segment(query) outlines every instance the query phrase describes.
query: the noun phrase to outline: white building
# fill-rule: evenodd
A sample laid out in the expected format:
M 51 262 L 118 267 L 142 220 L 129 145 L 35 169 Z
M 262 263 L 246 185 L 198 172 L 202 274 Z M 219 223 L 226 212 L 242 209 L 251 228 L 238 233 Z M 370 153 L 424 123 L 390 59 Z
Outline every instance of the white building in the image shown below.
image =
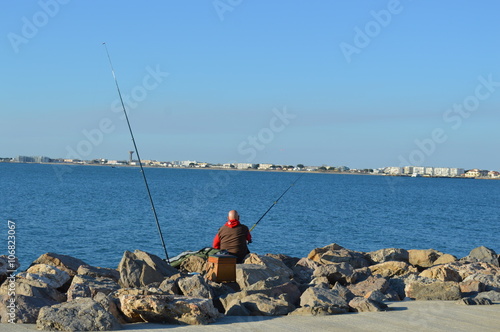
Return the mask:
M 256 164 L 248 163 L 235 163 L 234 166 L 238 169 L 245 169 L 252 168 L 257 165 Z
M 262 170 L 266 170 L 271 168 L 275 165 L 273 164 L 259 164 L 259 165 L 258 169 Z
M 386 167 L 384 172 L 386 173 L 384 174 L 395 175 L 399 175 L 403 174 L 403 168 L 401 167 Z

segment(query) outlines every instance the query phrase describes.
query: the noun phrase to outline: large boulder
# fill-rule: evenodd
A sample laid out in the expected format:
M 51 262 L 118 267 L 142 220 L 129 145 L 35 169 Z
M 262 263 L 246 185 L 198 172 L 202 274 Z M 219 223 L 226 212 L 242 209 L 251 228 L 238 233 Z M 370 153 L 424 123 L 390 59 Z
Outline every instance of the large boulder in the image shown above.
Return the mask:
M 255 264 L 264 266 L 271 271 L 276 275 L 285 277 L 289 279 L 293 278 L 293 271 L 279 259 L 269 256 L 263 256 L 252 253 L 252 254 L 248 255 L 243 264 Z
M 78 268 L 82 265 L 87 265 L 83 260 L 78 259 L 71 256 L 53 253 L 48 252 L 42 255 L 35 260 L 32 264 L 32 266 L 38 264 L 43 264 L 50 265 L 56 267 L 61 270 L 67 272 L 71 276 L 76 276 Z
M 427 269 L 420 273 L 420 276 L 439 280 L 444 281 L 454 281 L 458 282 L 462 281 L 460 274 L 454 269 L 447 265 L 438 265 Z
M 408 297 L 417 300 L 443 300 L 448 301 L 459 300 L 461 296 L 460 288 L 458 282 L 448 281 L 438 281 L 428 284 L 416 281 L 408 284 L 405 289 L 406 295 Z
M 345 263 L 340 263 L 324 265 L 320 265 L 314 270 L 313 275 L 314 278 L 321 277 L 326 277 L 331 285 L 336 285 L 334 284 L 338 282 L 344 285 L 349 284 L 355 282 L 355 278 L 354 271 L 353 267 L 349 264 L 344 262 Z
M 486 298 L 494 302 L 500 303 L 500 291 L 488 291 L 486 292 L 481 292 L 479 293 L 474 297 L 479 298 Z
M 308 258 L 301 258 L 295 265 L 292 269 L 293 273 L 293 279 L 297 282 L 301 284 L 306 284 L 310 283 L 313 278 L 312 276 L 315 270 L 320 264 Z
M 422 268 L 427 268 L 433 266 L 435 261 L 444 254 L 434 249 L 419 250 L 421 249 L 411 249 L 413 250 L 408 250 L 409 254 L 409 264 Z
M 483 262 L 491 264 L 498 267 L 499 265 L 500 267 L 499 262 L 498 256 L 494 250 L 486 247 L 484 246 L 479 246 L 481 247 L 474 248 L 465 259 L 469 261 L 476 262 Z
M 162 282 L 167 277 L 177 274 L 178 270 L 172 267 L 158 256 L 144 252 L 145 251 L 135 250 L 133 253 L 126 250 L 119 264 L 118 269 L 120 276 L 119 284 L 125 288 L 142 287 L 155 282 Z
M 15 294 L 46 299 L 51 300 L 57 302 L 62 302 L 66 300 L 66 295 L 65 295 L 52 287 L 48 286 L 46 283 L 36 280 L 16 277 L 15 282 Z M 12 291 L 9 290 L 9 283 L 5 282 L 0 288 L 0 295 L 8 294 Z
M 450 254 L 443 254 L 436 259 L 433 264 L 434 265 L 446 264 L 455 262 L 458 260 L 457 257 L 454 256 Z
M 284 299 L 279 297 L 277 298 L 263 294 L 254 294 L 248 295 L 242 298 L 231 298 L 231 300 L 223 303 L 226 310 L 226 315 L 231 316 L 275 316 L 286 315 L 295 310 L 296 308 L 294 305 Z
M 93 298 L 97 293 L 103 293 L 107 295 L 121 288 L 118 283 L 114 279 L 102 277 L 93 277 L 86 275 L 76 275 L 73 279 L 71 284 L 67 292 L 67 300 L 70 301 L 74 300 L 79 297 L 89 297 Z
M 366 255 L 370 262 L 377 264 L 390 261 L 397 261 L 409 263 L 409 254 L 407 250 L 398 248 L 387 248 L 385 249 L 381 249 L 376 251 L 368 252 Z
M 178 286 L 182 293 L 186 296 L 201 298 L 206 298 L 210 299 L 214 298 L 213 292 L 211 288 L 205 280 L 201 275 L 192 275 L 194 276 L 183 278 L 178 279 Z
M 35 324 L 40 310 L 42 307 L 55 305 L 57 302 L 49 299 L 27 296 L 18 294 L 14 297 L 12 297 L 5 295 L 0 296 L 0 311 L 1 323 L 10 323 L 8 322 L 27 324 Z
M 321 248 L 316 248 L 309 254 L 308 258 L 321 264 L 329 264 L 340 263 L 344 262 L 350 264 L 354 268 L 360 268 L 365 267 L 370 265 L 370 264 L 363 253 L 358 252 L 346 249 L 335 244 L 334 244 Z
M 293 257 L 282 254 L 271 254 L 269 253 L 264 256 L 268 256 L 279 260 L 287 266 L 288 268 L 293 269 L 293 267 L 297 264 L 300 259 L 296 257 Z
M 290 282 L 276 286 L 271 280 L 263 280 L 250 286 L 244 290 L 239 292 L 230 293 L 220 297 L 221 302 L 226 314 L 234 315 L 238 312 L 251 314 L 262 315 L 284 314 L 283 310 L 290 312 L 294 310 L 300 299 L 301 293 L 298 287 L 294 283 Z M 259 298 L 262 299 L 266 298 L 267 305 L 271 307 L 275 306 L 272 310 L 266 311 L 261 307 L 248 304 Z M 277 314 L 278 311 L 282 313 Z
M 384 294 L 388 289 L 389 285 L 388 281 L 384 278 L 379 276 L 371 276 L 365 280 L 355 284 L 348 285 L 347 287 L 355 296 L 363 297 L 369 293 L 375 291 L 379 291 Z
M 279 285 L 290 281 L 289 274 L 285 275 L 278 274 L 273 270 L 269 268 L 264 265 L 258 264 L 236 264 L 236 281 L 240 288 L 243 289 L 249 286 L 262 280 L 270 279 L 274 281 L 276 285 Z
M 44 283 L 51 287 L 56 289 L 61 287 L 65 284 L 71 279 L 70 275 L 66 272 L 56 267 L 50 265 L 44 264 L 35 264 L 28 268 L 26 272 L 19 273 L 18 276 L 19 277 L 32 280 L 36 280 Z
M 206 270 L 207 260 L 200 257 L 196 255 L 190 255 L 192 256 L 188 256 L 185 260 L 184 259 L 180 265 L 180 270 L 186 273 L 194 272 L 198 273 L 202 273 Z
M 479 274 L 480 273 L 476 274 L 470 275 L 463 280 L 463 282 L 477 281 L 481 282 L 484 286 L 485 291 L 500 291 L 500 275 L 491 275 Z
M 146 322 L 195 325 L 202 325 L 214 322 L 220 315 L 210 299 L 203 299 L 190 297 L 167 295 L 121 295 L 120 298 L 121 309 L 124 315 L 132 321 L 139 322 Z
M 82 265 L 78 268 L 77 273 L 79 275 L 83 275 L 92 277 L 97 278 L 103 277 L 104 278 L 110 278 L 118 282 L 120 278 L 120 274 L 116 269 L 97 267 L 86 265 Z
M 357 312 L 374 312 L 383 311 L 387 309 L 387 305 L 383 303 L 372 300 L 367 298 L 361 297 L 356 297 L 351 300 L 350 300 L 348 304 L 352 311 Z
M 400 276 L 405 275 L 411 273 L 418 273 L 417 269 L 413 266 L 405 262 L 401 261 L 388 261 L 381 263 L 367 267 L 373 275 L 380 275 L 386 278 L 391 278 L 395 276 Z
M 44 330 L 55 331 L 59 330 L 64 331 L 103 331 L 120 329 L 121 325 L 112 314 L 105 310 L 101 304 L 89 298 L 80 298 L 76 300 L 55 305 L 48 307 L 44 307 L 40 310 L 37 321 L 37 329 Z
M 321 248 L 316 248 L 311 251 L 308 255 L 307 258 L 317 262 L 320 262 L 321 258 L 322 255 L 328 251 L 331 251 L 343 249 L 345 248 L 335 243 L 331 244 Z
M 302 314 L 306 313 L 316 315 L 324 315 L 345 313 L 349 311 L 349 306 L 344 298 L 340 296 L 336 290 L 331 290 L 322 288 L 310 287 L 302 294 L 300 301 L 300 306 L 304 308 L 293 314 Z

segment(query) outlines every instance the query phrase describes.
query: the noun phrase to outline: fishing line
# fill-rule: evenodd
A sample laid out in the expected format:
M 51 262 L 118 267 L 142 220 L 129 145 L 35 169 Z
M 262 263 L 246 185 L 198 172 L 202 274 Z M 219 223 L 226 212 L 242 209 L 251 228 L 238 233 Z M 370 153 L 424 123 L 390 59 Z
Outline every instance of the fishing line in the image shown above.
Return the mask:
M 279 197 L 278 199 L 273 202 L 273 203 L 268 209 L 258 220 L 250 229 L 251 232 L 257 225 L 265 216 L 278 202 L 295 184 L 305 173 L 302 173 Z
M 112 73 L 116 86 L 121 103 L 126 120 L 132 140 L 137 158 L 139 163 L 140 168 L 148 195 L 150 200 L 151 208 L 153 212 L 159 234 L 166 258 L 167 263 L 170 263 L 162 232 L 160 226 L 154 203 L 143 167 L 142 163 L 136 143 L 126 110 L 118 83 L 114 70 L 108 49 L 106 43 L 102 43 L 105 47 Z

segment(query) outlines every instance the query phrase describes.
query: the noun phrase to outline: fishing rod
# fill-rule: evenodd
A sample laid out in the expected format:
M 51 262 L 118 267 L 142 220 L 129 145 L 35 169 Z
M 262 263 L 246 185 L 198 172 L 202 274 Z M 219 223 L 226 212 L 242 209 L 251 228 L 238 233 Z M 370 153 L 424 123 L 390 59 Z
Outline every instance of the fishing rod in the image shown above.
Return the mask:
M 277 200 L 273 202 L 273 203 L 267 210 L 258 220 L 250 229 L 250 231 L 254 231 L 253 230 L 257 225 L 265 216 L 278 202 L 295 184 L 305 173 L 302 173 L 284 192 L 279 196 Z
M 101 44 L 103 44 L 106 50 L 111 70 L 116 86 L 121 103 L 124 114 L 128 125 L 129 130 L 135 150 L 136 155 L 139 163 L 140 168 L 140 172 L 142 173 L 145 185 L 149 198 L 151 206 L 154 216 L 161 241 L 164 251 L 166 258 L 167 263 L 170 263 L 162 232 L 160 226 L 154 203 L 149 187 L 146 176 L 135 140 L 126 109 L 123 100 L 122 95 L 118 83 L 114 70 L 108 49 L 105 42 Z

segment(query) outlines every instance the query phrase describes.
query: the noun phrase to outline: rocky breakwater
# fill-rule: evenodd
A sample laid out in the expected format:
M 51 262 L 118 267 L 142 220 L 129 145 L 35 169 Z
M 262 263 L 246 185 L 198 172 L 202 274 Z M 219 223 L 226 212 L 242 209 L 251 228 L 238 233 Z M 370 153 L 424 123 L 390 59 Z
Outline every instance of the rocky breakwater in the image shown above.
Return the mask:
M 73 331 L 120 329 L 125 323 L 148 322 L 175 324 L 208 324 L 225 315 L 249 316 L 310 315 L 329 315 L 349 312 L 380 311 L 387 310 L 386 302 L 406 300 L 448 300 L 463 304 L 490 304 L 500 301 L 500 276 L 499 257 L 493 250 L 483 247 L 473 249 L 468 256 L 460 259 L 434 250 L 410 250 L 391 248 L 366 253 L 349 250 L 335 243 L 325 247 L 312 250 L 308 256 L 300 259 L 278 254 L 248 255 L 244 263 L 236 265 L 236 283 L 216 283 L 204 278 L 206 260 L 197 256 L 189 256 L 177 270 L 158 257 L 139 250 L 124 253 L 117 269 L 93 267 L 78 259 L 68 256 L 49 253 L 42 255 L 25 271 L 16 275 L 15 319 L 17 323 L 36 323 L 38 329 Z M 0 287 L 0 316 L 3 323 L 9 322 L 9 280 L 0 265 L 0 280 L 5 280 Z

